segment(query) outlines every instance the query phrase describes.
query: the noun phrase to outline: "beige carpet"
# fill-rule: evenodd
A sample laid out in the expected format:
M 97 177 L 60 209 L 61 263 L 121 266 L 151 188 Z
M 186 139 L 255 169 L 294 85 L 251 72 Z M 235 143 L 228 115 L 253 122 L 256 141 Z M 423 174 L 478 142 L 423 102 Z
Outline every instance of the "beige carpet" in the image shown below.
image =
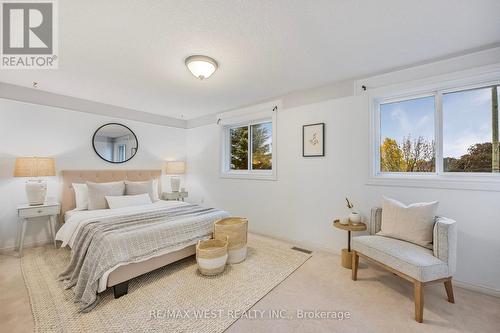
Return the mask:
M 215 277 L 205 277 L 198 274 L 195 259 L 191 257 L 142 276 L 131 281 L 128 295 L 114 300 L 111 290 L 104 292 L 97 307 L 89 313 L 83 314 L 78 312 L 71 290 L 63 290 L 60 282 L 56 280 L 57 274 L 62 271 L 69 259 L 69 251 L 62 249 L 56 250 L 50 246 L 26 249 L 21 264 L 32 308 L 36 332 L 125 332 L 138 331 L 161 332 L 222 332 L 234 322 L 243 312 L 251 307 L 307 260 L 311 256 L 290 249 L 287 245 L 269 240 L 250 237 L 248 257 L 245 262 L 227 267 L 224 273 Z

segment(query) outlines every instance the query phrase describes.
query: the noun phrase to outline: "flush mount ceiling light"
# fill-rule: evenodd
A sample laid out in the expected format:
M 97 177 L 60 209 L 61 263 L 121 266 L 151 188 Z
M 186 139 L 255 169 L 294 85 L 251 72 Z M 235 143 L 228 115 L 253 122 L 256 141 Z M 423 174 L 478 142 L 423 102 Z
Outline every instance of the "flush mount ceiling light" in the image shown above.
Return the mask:
M 185 63 L 187 67 L 193 75 L 201 80 L 208 78 L 217 70 L 218 66 L 217 62 L 213 59 L 207 56 L 199 55 L 193 55 L 186 58 Z

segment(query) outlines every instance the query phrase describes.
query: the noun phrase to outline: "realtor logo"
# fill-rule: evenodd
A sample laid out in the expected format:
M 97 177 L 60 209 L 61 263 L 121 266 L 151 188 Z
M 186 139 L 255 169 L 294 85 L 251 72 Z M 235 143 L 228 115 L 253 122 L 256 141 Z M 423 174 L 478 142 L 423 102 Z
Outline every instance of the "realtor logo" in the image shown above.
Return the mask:
M 5 69 L 56 69 L 58 64 L 57 49 L 57 28 L 56 5 L 55 0 L 33 1 L 22 1 L 24 2 L 1 0 L 1 14 L 2 22 L 1 63 L 0 68 Z

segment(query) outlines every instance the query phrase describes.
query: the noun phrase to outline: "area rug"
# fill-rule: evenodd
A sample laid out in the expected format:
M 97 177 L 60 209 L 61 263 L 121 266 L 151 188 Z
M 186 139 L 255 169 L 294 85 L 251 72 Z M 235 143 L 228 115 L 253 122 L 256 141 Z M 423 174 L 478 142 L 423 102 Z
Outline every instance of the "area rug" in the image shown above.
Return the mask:
M 227 266 L 225 272 L 215 277 L 205 277 L 198 273 L 195 258 L 190 257 L 134 279 L 130 282 L 128 294 L 115 300 L 110 289 L 101 294 L 100 303 L 89 313 L 79 313 L 73 299 L 73 291 L 62 289 L 62 284 L 56 278 L 69 261 L 69 251 L 64 249 L 55 249 L 49 246 L 26 249 L 21 262 L 22 269 L 31 304 L 36 332 L 222 332 L 275 287 L 304 263 L 311 256 L 293 249 L 287 244 L 258 236 L 250 235 L 248 243 L 248 257 L 243 263 Z

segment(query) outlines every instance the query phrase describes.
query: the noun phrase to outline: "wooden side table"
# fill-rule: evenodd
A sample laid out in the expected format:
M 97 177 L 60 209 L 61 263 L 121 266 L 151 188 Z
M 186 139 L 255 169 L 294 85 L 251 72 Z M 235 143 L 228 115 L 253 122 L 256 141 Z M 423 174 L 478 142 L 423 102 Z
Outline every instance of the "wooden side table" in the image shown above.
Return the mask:
M 27 223 L 33 221 L 32 218 L 41 217 L 48 217 L 48 224 L 50 233 L 55 247 L 56 247 L 56 243 L 55 236 L 56 232 L 55 230 L 56 226 L 57 216 L 60 212 L 60 203 L 46 203 L 41 205 L 31 206 L 27 204 L 20 205 L 17 207 L 18 215 L 20 219 L 20 231 L 18 245 L 19 256 L 22 257 L 24 241 L 25 232 Z
M 339 220 L 337 219 L 333 221 L 333 226 L 340 229 L 348 231 L 348 249 L 342 249 L 341 260 L 341 265 L 345 268 L 351 269 L 352 267 L 351 237 L 351 231 L 364 231 L 368 228 L 365 223 L 352 224 L 350 221 L 348 224 L 341 224 Z

